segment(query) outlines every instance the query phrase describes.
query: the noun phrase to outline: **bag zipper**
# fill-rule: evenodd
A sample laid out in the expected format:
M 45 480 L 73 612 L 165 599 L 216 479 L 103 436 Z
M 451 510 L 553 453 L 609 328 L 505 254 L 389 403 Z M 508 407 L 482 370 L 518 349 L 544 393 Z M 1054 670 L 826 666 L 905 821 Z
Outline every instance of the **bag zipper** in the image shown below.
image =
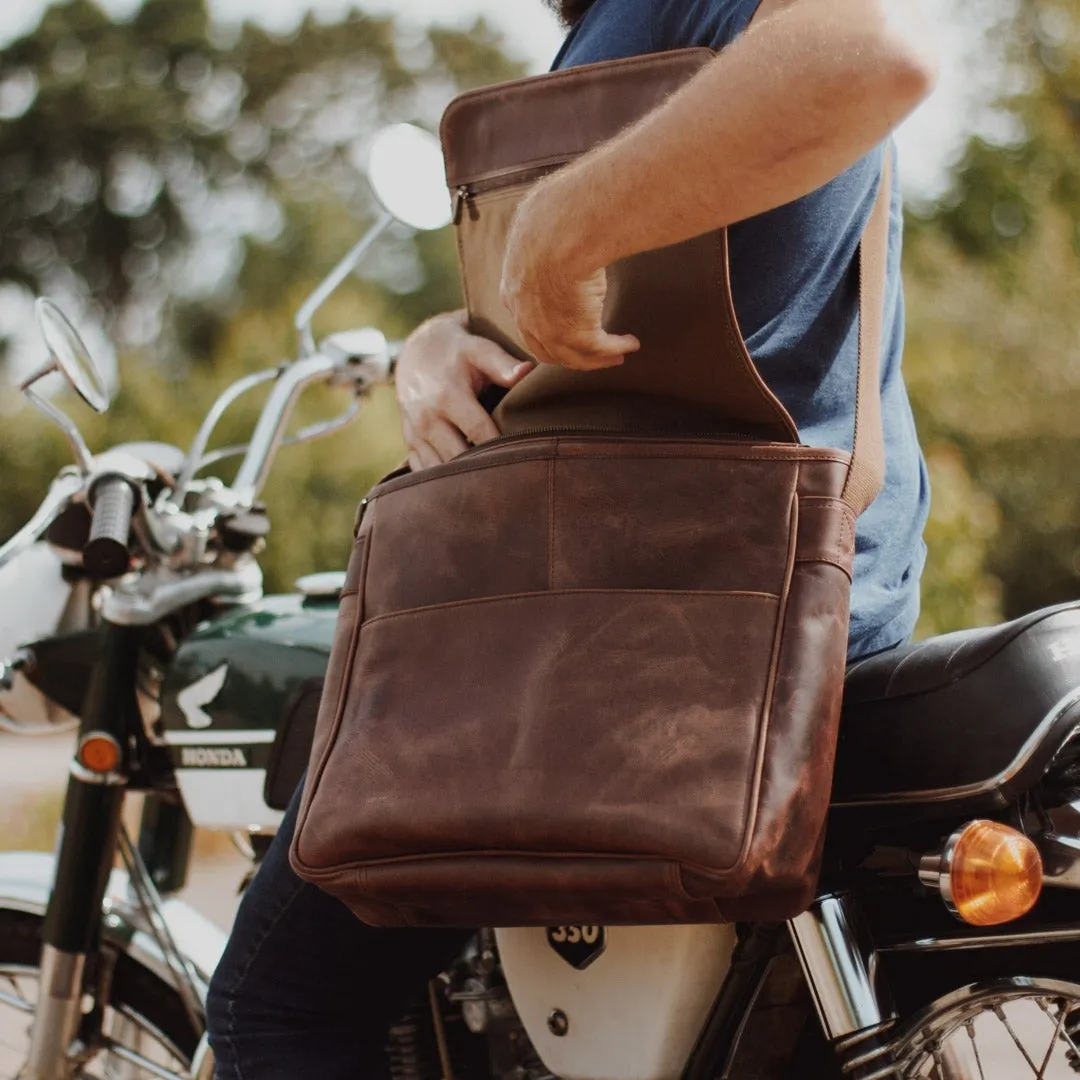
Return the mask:
M 594 437 L 601 438 L 616 437 L 671 442 L 696 443 L 708 440 L 718 443 L 757 443 L 761 445 L 791 447 L 799 445 L 763 439 L 759 435 L 745 432 L 699 433 L 675 436 L 670 432 L 628 431 L 623 428 L 584 426 L 573 428 L 554 426 L 543 426 L 503 435 L 468 449 L 449 461 L 414 474 L 397 475 L 379 483 L 362 503 L 360 510 L 360 519 L 385 483 L 390 491 L 454 474 L 470 467 L 467 459 L 509 442 L 524 442 L 532 438 L 564 437 L 569 439 Z
M 567 160 L 522 169 L 457 186 L 454 192 L 452 207 L 454 225 L 460 225 L 466 208 L 468 208 L 470 221 L 479 220 L 479 212 L 474 200 L 476 196 L 501 189 L 534 182 L 541 179 L 565 165 Z

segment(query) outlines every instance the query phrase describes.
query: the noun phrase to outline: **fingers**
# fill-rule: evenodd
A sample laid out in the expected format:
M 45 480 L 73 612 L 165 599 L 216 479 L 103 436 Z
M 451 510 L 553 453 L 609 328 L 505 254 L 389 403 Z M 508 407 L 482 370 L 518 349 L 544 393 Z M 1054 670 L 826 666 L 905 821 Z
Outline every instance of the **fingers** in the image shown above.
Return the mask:
M 399 358 L 396 388 L 404 440 L 409 451 L 411 468 L 417 469 L 449 461 L 473 445 L 486 442 L 499 436 L 498 428 L 476 398 L 492 382 L 510 388 L 532 369 L 533 364 L 520 362 L 493 343 L 470 334 L 460 319 L 455 316 L 430 321 L 409 339 Z
M 625 359 L 626 355 L 639 351 L 641 347 L 640 340 L 633 335 L 614 335 L 603 330 L 598 337 L 597 342 L 598 347 L 606 354 L 618 354 Z
M 462 402 L 459 410 L 449 419 L 461 431 L 472 445 L 479 445 L 500 437 L 500 433 L 493 419 L 474 397 Z M 527 369 L 532 370 L 531 363 Z
M 410 467 L 412 471 L 416 472 L 422 469 L 433 467 L 442 463 L 436 451 L 429 444 L 419 439 L 410 450 L 408 457 Z
M 500 287 L 500 299 L 513 318 L 519 333 L 538 362 L 557 365 L 576 370 L 595 370 L 621 365 L 627 354 L 640 350 L 640 341 L 632 335 L 608 333 L 602 325 L 607 284 L 606 270 L 599 270 L 580 280 L 550 270 L 528 272 L 528 260 L 520 267 L 514 267 L 515 253 L 509 252 Z
M 438 457 L 439 463 L 444 463 L 451 460 L 468 449 L 468 444 L 458 428 L 445 419 L 440 418 L 428 426 L 424 434 L 425 441 Z
M 477 371 L 483 375 L 488 382 L 510 389 L 532 370 L 533 366 L 529 361 L 519 361 L 493 342 L 477 337 L 472 341 L 468 359 Z
M 601 331 L 591 334 L 570 335 L 558 341 L 548 337 L 543 341 L 536 335 L 523 328 L 519 328 L 530 351 L 539 363 L 551 364 L 582 371 L 599 370 L 621 365 L 627 355 L 640 349 L 640 341 L 631 335 L 614 335 Z
M 422 437 L 410 427 L 402 426 L 410 449 L 409 464 L 413 471 L 451 461 L 469 448 L 469 444 L 478 445 L 498 437 L 500 433 L 491 418 L 478 403 L 472 402 L 475 413 L 454 421 L 436 418 L 426 425 Z M 462 430 L 466 433 L 468 440 L 462 434 Z

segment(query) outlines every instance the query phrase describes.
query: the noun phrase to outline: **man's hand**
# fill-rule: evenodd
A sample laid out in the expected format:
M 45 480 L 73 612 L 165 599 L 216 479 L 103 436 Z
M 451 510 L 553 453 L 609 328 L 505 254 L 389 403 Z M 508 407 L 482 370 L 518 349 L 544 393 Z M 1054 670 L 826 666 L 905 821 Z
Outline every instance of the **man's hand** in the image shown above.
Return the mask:
M 880 145 L 933 88 L 937 73 L 933 39 L 920 16 L 920 0 L 765 0 L 752 28 L 638 123 L 541 182 L 522 203 L 512 225 L 502 279 L 502 298 L 536 360 L 581 369 L 610 367 L 638 345 L 633 338 L 605 335 L 600 322 L 606 283 L 605 268 L 626 257 L 674 244 L 789 203 L 826 184 Z
M 621 365 L 626 354 L 637 350 L 641 346 L 634 336 L 607 334 L 601 323 L 606 286 L 606 271 L 575 262 L 568 244 L 559 245 L 558 240 L 574 229 L 572 209 L 561 204 L 557 177 L 537 186 L 519 208 L 510 231 L 501 282 L 501 299 L 511 313 L 526 346 L 537 361 L 578 370 L 592 370 Z
M 479 393 L 492 384 L 512 388 L 533 366 L 515 359 L 494 343 L 467 332 L 465 312 L 453 312 L 427 320 L 407 339 L 399 355 L 395 383 L 410 467 L 415 471 L 448 461 L 469 447 L 498 437 L 499 431 L 478 400 Z

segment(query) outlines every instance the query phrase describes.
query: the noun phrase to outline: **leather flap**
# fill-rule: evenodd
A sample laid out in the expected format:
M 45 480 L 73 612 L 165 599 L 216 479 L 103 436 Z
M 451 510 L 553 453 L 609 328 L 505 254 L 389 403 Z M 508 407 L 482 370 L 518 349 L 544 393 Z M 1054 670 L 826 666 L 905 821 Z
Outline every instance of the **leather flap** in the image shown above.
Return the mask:
M 716 55 L 708 48 L 693 48 L 569 69 L 466 92 L 452 101 L 442 117 L 441 130 L 448 183 L 452 188 L 506 172 L 560 162 L 588 151 L 652 110 Z

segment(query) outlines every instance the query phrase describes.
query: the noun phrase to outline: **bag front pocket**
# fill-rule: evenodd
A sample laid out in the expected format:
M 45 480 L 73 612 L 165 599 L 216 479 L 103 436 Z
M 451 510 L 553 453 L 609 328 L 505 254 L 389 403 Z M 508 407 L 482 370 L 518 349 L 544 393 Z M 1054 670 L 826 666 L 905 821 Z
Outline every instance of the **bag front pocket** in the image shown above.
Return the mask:
M 354 806 L 347 818 L 322 820 L 317 836 L 305 836 L 301 851 L 307 867 L 369 863 L 409 856 L 478 852 L 619 855 L 674 859 L 721 872 L 738 861 L 753 787 L 762 710 L 768 691 L 780 599 L 766 593 L 672 593 L 580 590 L 555 591 L 443 605 L 371 619 L 361 627 L 356 660 L 344 689 L 349 708 L 317 783 L 325 790 L 350 791 Z

